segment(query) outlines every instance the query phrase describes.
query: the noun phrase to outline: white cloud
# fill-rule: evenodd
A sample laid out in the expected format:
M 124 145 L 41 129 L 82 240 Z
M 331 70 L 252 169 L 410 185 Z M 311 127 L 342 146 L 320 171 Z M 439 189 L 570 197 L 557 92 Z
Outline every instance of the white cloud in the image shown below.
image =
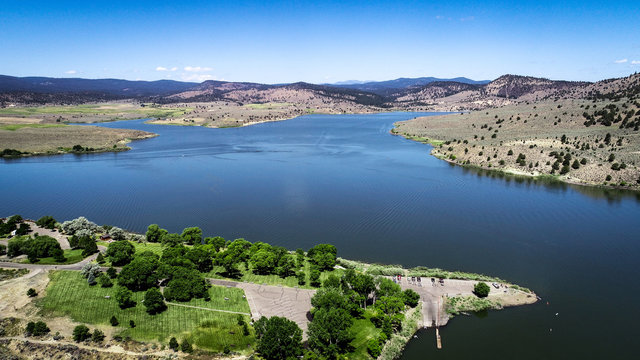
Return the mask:
M 633 60 L 632 59 L 631 64 L 636 65 L 640 64 L 640 60 Z
M 471 21 L 472 21 L 476 18 L 473 16 L 467 16 L 469 17 L 460 18 L 460 21 L 462 22 Z
M 188 66 L 184 67 L 184 70 L 188 72 L 203 72 L 212 71 L 213 69 L 209 67 L 203 67 L 197 66 L 193 67 L 191 66 Z
M 618 60 L 614 61 L 615 63 L 620 64 L 625 63 L 629 60 L 625 58 L 625 59 Z
M 208 80 L 213 80 L 217 79 L 212 75 L 208 74 L 182 74 L 181 78 L 183 81 L 196 82 L 202 82 Z
M 164 67 L 160 66 L 158 66 L 157 68 L 156 66 L 156 71 L 168 71 L 168 69 Z
M 171 71 L 175 71 L 179 69 L 177 67 L 173 67 L 169 70 Z
M 78 72 L 75 70 L 69 70 L 64 72 L 66 73 L 64 74 L 75 74 Z

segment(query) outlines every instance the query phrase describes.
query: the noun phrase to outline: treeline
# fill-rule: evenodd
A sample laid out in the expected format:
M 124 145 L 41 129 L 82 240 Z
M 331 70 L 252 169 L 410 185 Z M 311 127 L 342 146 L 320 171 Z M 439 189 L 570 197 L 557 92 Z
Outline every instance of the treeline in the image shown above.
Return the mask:
M 273 246 L 263 242 L 252 243 L 244 239 L 228 241 L 221 237 L 203 237 L 201 228 L 195 227 L 185 228 L 181 234 L 171 233 L 155 224 L 148 226 L 146 237 L 147 241 L 161 243 L 163 247 L 161 255 L 148 251 L 136 252 L 136 248 L 119 228 L 110 228 L 109 235 L 117 240 L 109 244 L 104 256 L 100 254 L 97 260 L 103 263 L 109 261 L 112 267 L 105 273 L 101 272 L 99 264 L 87 264 L 83 270 L 83 274 L 90 285 L 99 284 L 104 287 L 112 287 L 115 280 L 120 287 L 115 296 L 121 308 L 135 306 L 132 292 L 145 291 L 145 305 L 150 313 L 157 313 L 166 308 L 163 301 L 175 301 L 186 302 L 196 297 L 209 301 L 209 285 L 204 276 L 218 266 L 221 275 L 235 279 L 243 274 L 241 268 L 261 275 L 276 274 L 282 277 L 297 276 L 299 284 L 305 284 L 304 264 L 307 259 L 311 264 L 310 280 L 312 285 L 320 286 L 319 279 L 322 271 L 333 270 L 336 262 L 337 251 L 334 245 L 321 244 L 314 247 L 307 253 L 300 249 L 293 254 L 283 247 Z M 82 218 L 61 225 L 66 231 L 74 233 L 69 242 L 81 244 L 93 238 L 88 234 L 95 225 Z M 121 267 L 119 274 L 114 267 Z

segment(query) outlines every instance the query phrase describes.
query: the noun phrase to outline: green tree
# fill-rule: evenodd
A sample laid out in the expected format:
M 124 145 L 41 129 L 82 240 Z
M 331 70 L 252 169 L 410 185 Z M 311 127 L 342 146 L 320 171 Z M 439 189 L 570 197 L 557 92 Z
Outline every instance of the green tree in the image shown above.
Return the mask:
M 336 358 L 340 353 L 344 353 L 348 345 L 353 339 L 350 329 L 353 323 L 353 319 L 349 313 L 344 309 L 340 308 L 321 308 L 314 312 L 313 318 L 308 327 L 308 339 L 309 347 L 318 353 L 328 358 Z
M 257 352 L 266 360 L 295 359 L 302 354 L 302 331 L 296 323 L 283 317 L 274 316 L 270 318 L 262 317 L 256 322 Z
M 117 291 L 115 296 L 119 306 L 122 309 L 135 306 L 135 302 L 132 297 L 133 295 L 132 291 L 124 287 L 120 287 Z
M 161 292 L 156 288 L 150 288 L 145 294 L 143 305 L 146 307 L 146 311 L 150 314 L 156 314 L 164 311 L 167 307 L 164 301 L 164 298 Z
M 85 257 L 90 255 L 93 254 L 98 251 L 97 245 L 96 243 L 91 237 L 87 236 L 81 236 L 79 242 L 79 246 L 83 249 L 82 254 Z
M 224 238 L 217 236 L 219 237 L 209 237 L 205 238 L 205 243 L 212 246 L 215 252 L 219 252 L 221 248 L 225 247 L 226 241 Z
M 286 278 L 286 277 L 295 275 L 295 271 L 297 267 L 296 261 L 292 255 L 286 254 L 281 256 L 276 271 L 281 278 Z
M 181 235 L 183 241 L 191 245 L 197 244 L 201 244 L 202 242 L 202 230 L 198 227 L 189 227 L 184 229 Z
M 251 256 L 250 261 L 253 267 L 253 271 L 257 274 L 272 274 L 274 270 L 276 263 L 275 264 L 276 259 L 275 254 L 271 251 L 267 249 L 261 249 Z
M 485 283 L 483 282 L 479 282 L 474 285 L 473 293 L 477 296 L 481 298 L 487 297 L 488 296 L 490 291 L 490 287 Z
M 205 246 L 195 246 L 189 250 L 185 253 L 184 257 L 193 263 L 197 267 L 198 271 L 205 273 L 211 271 L 213 268 L 212 256 Z
M 110 320 L 110 324 L 115 327 L 115 326 L 119 325 L 119 322 L 115 316 L 116 315 L 113 315 Z
M 73 340 L 77 342 L 85 341 L 91 337 L 91 334 L 88 327 L 84 325 L 79 325 L 74 328 L 73 333 Z
M 119 241 L 109 244 L 107 249 L 106 254 L 110 259 L 114 266 L 122 266 L 127 264 L 132 261 L 135 252 L 135 248 L 132 244 L 127 241 Z
M 148 226 L 148 229 L 146 233 L 146 239 L 148 242 L 152 242 L 156 243 L 161 241 L 162 237 L 168 233 L 166 229 L 162 229 L 156 224 L 152 224 Z
M 319 269 L 315 267 L 313 267 L 310 272 L 310 282 L 311 286 L 317 287 L 320 286 L 320 276 L 321 274 Z
M 405 304 L 406 305 L 412 307 L 416 307 L 420 299 L 420 295 L 418 293 L 411 289 L 407 289 L 403 291 L 403 300 Z
M 31 288 L 29 288 L 27 292 L 27 295 L 30 297 L 34 297 L 38 295 L 35 289 Z
M 36 225 L 37 225 L 44 228 L 50 229 L 54 229 L 57 222 L 52 216 L 44 216 L 42 217 L 36 221 Z
M 180 245 L 183 243 L 183 239 L 179 234 L 173 233 L 166 233 L 168 234 L 164 234 L 161 238 L 161 242 L 164 246 L 171 247 L 175 246 Z
M 317 265 L 321 271 L 329 270 L 333 270 L 335 266 L 337 255 L 337 250 L 334 245 L 326 244 L 318 244 L 312 248 L 308 251 L 307 255 L 313 263 Z
M 382 347 L 378 339 L 370 339 L 367 344 L 367 350 L 370 355 L 375 359 L 380 355 L 382 351 Z
M 124 266 L 118 276 L 118 283 L 122 286 L 124 286 L 131 290 L 145 290 L 157 285 L 158 277 L 156 273 L 158 266 L 158 262 L 157 258 L 149 256 L 140 256 L 135 258 L 128 264 Z
M 134 320 L 130 320 L 129 323 L 130 328 L 135 328 L 136 326 L 136 325 Z

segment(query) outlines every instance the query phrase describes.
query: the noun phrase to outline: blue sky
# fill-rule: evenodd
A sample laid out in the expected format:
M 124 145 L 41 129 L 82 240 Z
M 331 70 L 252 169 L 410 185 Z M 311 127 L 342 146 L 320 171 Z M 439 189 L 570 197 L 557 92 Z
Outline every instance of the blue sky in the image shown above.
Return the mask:
M 0 75 L 139 79 L 146 80 L 169 79 L 192 81 L 212 79 L 274 83 L 301 81 L 319 83 L 349 80 L 380 80 L 424 76 L 451 77 L 464 76 L 474 79 L 493 79 L 506 73 L 572 80 L 598 80 L 629 75 L 640 70 L 640 6 L 637 1 L 377 1 L 179 1 L 34 1 L 0 0 Z

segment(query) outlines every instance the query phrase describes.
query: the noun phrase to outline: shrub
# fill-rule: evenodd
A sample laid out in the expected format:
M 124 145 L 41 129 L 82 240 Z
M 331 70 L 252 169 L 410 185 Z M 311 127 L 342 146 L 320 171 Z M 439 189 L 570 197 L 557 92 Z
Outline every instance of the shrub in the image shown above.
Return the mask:
M 83 230 L 87 230 L 92 236 L 98 228 L 98 225 L 88 220 L 84 217 L 80 217 L 73 220 L 63 222 L 61 225 L 61 229 L 67 234 L 71 235 L 75 235 L 78 231 Z
M 180 347 L 181 351 L 187 353 L 191 353 L 193 350 L 192 346 L 188 341 L 187 339 L 184 339 L 180 345 Z
M 135 306 L 135 303 L 132 298 L 133 293 L 128 289 L 124 287 L 120 287 L 116 293 L 115 297 L 117 301 L 120 308 L 123 309 L 130 307 Z
M 29 290 L 28 288 L 27 295 L 30 297 L 34 297 L 38 295 L 35 289 L 31 288 Z
M 490 291 L 490 287 L 485 283 L 484 282 L 480 282 L 476 284 L 475 283 L 473 293 L 477 296 L 481 298 L 487 297 Z
M 88 327 L 84 325 L 79 325 L 74 328 L 73 333 L 73 340 L 77 342 L 85 341 L 91 337 L 91 334 Z
M 174 351 L 178 351 L 179 347 L 179 345 L 176 338 L 174 337 L 172 337 L 169 342 L 169 348 L 173 350 Z
M 105 337 L 104 333 L 100 330 L 99 329 L 95 329 L 92 336 L 92 340 L 95 342 L 101 342 L 103 341 Z
M 116 315 L 113 315 L 110 320 L 110 324 L 115 327 L 115 326 L 119 325 L 119 322 L 115 316 Z
M 113 279 L 117 277 L 117 270 L 113 267 L 109 267 L 106 272 L 106 273 L 109 277 L 109 278 Z
M 27 324 L 26 331 L 27 336 L 41 336 L 45 335 L 50 332 L 50 330 L 46 324 L 42 321 L 37 321 L 39 322 L 30 322 Z
M 107 275 L 103 273 L 98 277 L 98 282 L 102 288 L 107 288 L 114 286 L 112 281 Z

